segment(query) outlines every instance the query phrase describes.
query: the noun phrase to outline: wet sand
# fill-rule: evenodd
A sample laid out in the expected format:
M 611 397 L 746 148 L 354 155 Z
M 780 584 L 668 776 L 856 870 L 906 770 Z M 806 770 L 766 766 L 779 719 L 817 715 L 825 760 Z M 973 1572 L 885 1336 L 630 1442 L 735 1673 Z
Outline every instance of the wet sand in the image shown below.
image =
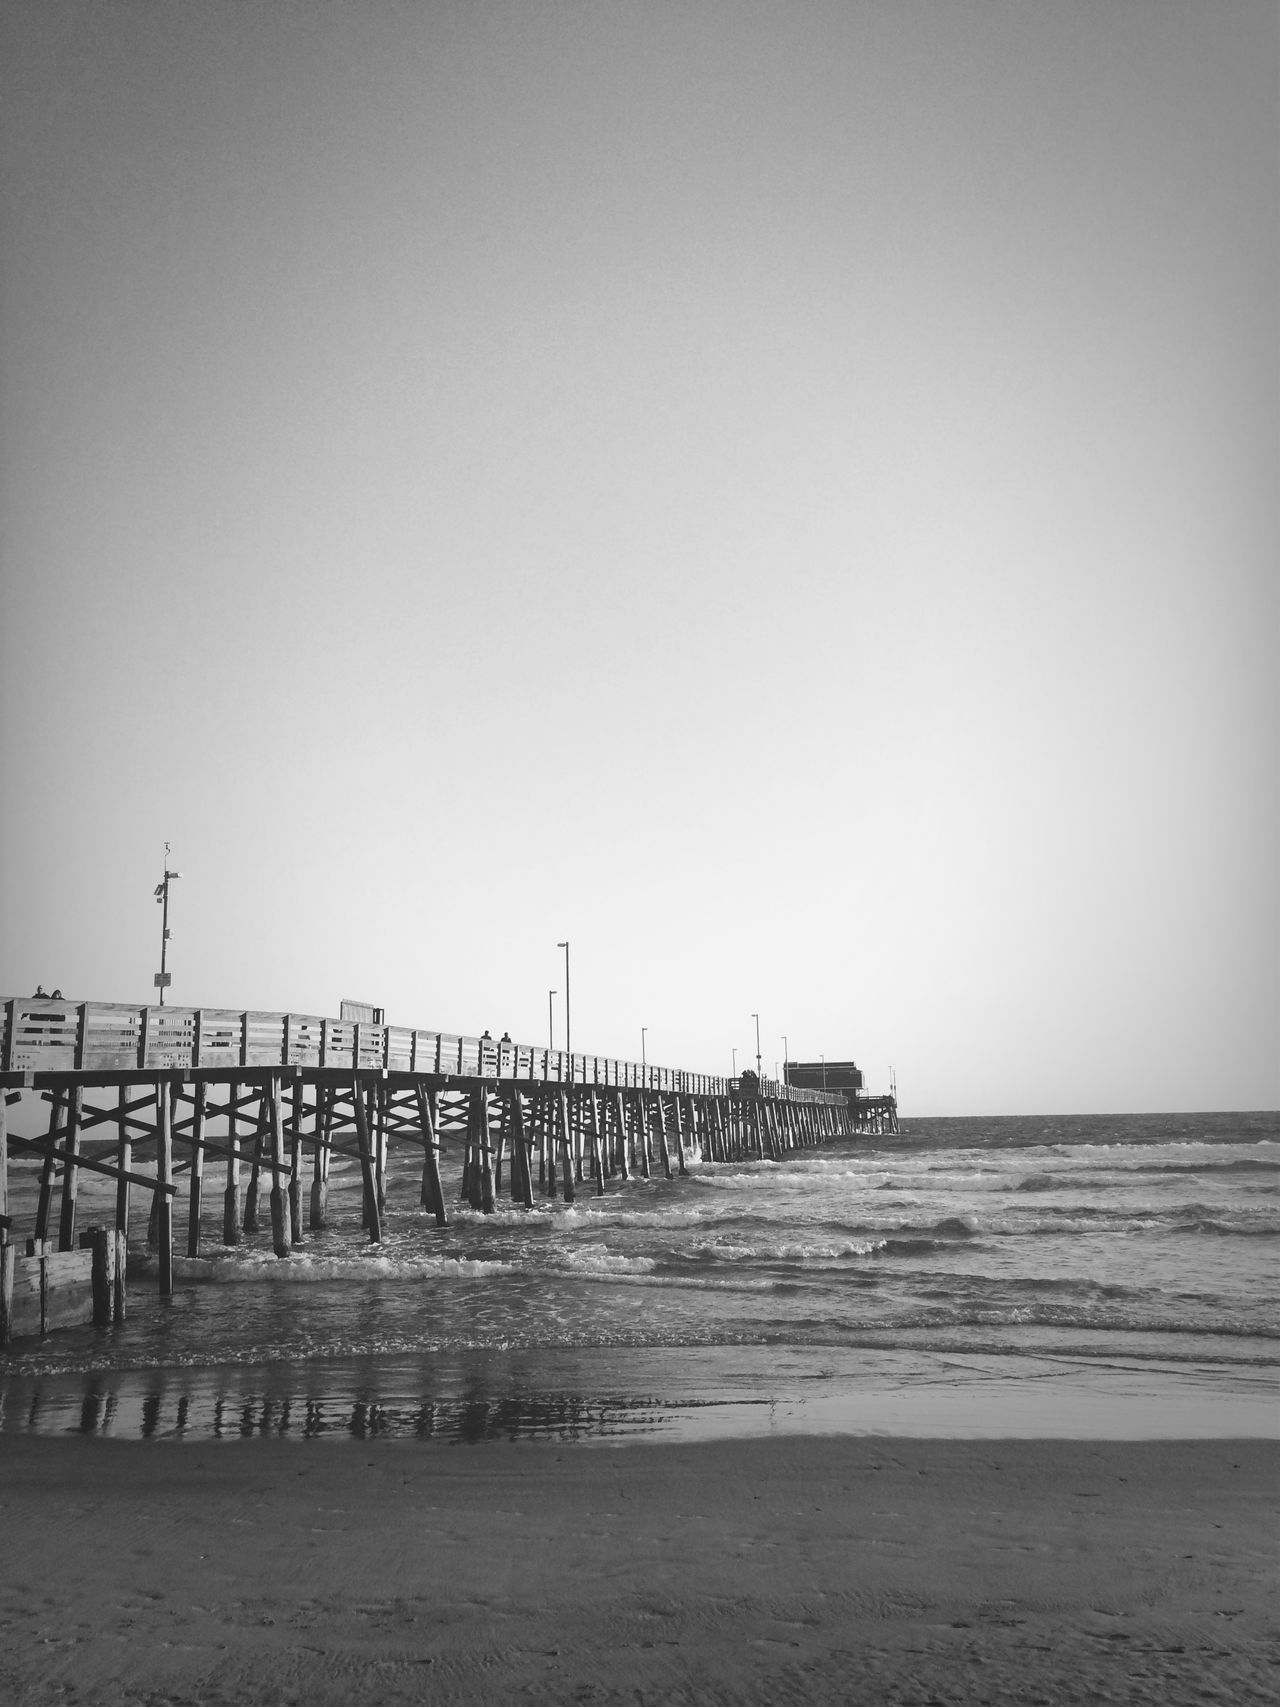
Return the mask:
M 1280 1445 L 1253 1440 L 1149 1442 L 786 1437 L 686 1445 L 456 1447 L 258 1440 L 206 1445 L 0 1438 L 1 1696 L 14 1707 L 56 1702 L 201 1704 L 399 1702 L 855 1703 L 1274 1702 L 1280 1677 L 1276 1608 Z

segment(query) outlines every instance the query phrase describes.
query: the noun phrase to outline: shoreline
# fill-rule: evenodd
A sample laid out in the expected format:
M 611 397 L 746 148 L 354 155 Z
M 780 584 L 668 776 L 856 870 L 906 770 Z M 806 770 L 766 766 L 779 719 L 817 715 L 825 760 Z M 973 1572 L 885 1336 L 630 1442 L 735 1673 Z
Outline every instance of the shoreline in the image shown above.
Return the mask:
M 148 1442 L 5 1437 L 0 1443 L 0 1511 L 6 1536 L 0 1685 L 15 1707 L 40 1707 L 77 1693 L 99 1702 L 160 1696 L 174 1703 L 347 1702 L 366 1689 L 380 1702 L 424 1699 L 707 1703 L 1118 1701 L 1249 1703 L 1273 1700 L 1279 1649 L 1272 1592 L 1280 1556 L 1280 1444 L 1259 1440 L 1105 1441 L 782 1435 L 768 1439 L 593 1447 L 552 1442 L 443 1452 L 396 1440 L 333 1452 L 269 1438 L 153 1451 Z

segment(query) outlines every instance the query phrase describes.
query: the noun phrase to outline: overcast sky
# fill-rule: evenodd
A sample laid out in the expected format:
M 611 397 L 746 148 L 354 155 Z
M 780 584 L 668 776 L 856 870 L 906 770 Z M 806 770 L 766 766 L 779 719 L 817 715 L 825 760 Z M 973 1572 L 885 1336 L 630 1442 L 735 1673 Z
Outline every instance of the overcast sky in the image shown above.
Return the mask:
M 575 1046 L 658 1062 L 715 1072 L 763 1058 L 857 1058 L 878 1090 L 895 1065 L 906 1114 L 1274 1107 L 1280 1102 L 1277 42 L 1276 6 L 1211 0 L 685 3 L 3 0 L 0 126 L 1 993 L 153 1000 L 164 840 L 173 842 L 172 1002 L 332 1013 L 343 995 L 384 1003 L 395 1022 L 545 1041 L 550 988 L 562 1038 L 565 937 L 569 938 Z

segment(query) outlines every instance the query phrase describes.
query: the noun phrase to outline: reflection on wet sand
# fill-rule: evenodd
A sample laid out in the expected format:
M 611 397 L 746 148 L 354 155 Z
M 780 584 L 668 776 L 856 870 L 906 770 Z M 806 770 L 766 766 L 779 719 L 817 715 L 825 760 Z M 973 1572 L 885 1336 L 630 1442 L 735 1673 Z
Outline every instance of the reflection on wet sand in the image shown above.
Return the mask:
M 505 1359 L 474 1354 L 424 1367 L 418 1359 L 382 1360 L 32 1375 L 0 1385 L 0 1433 L 180 1442 L 257 1439 L 354 1441 L 413 1440 L 443 1445 L 498 1442 L 610 1444 L 792 1434 L 863 1434 L 1140 1439 L 1275 1435 L 1274 1389 L 1268 1369 L 1135 1360 L 891 1351 L 805 1356 L 793 1348 L 704 1348 L 643 1352 Z
M 165 1379 L 148 1370 L 133 1379 L 93 1377 L 82 1391 L 63 1380 L 35 1381 L 27 1392 L 20 1417 L 13 1402 L 5 1407 L 4 1426 L 39 1435 L 77 1434 L 121 1439 L 344 1438 L 412 1438 L 461 1443 L 539 1439 L 569 1441 L 640 1436 L 661 1429 L 672 1406 L 650 1397 L 594 1398 L 555 1393 L 493 1395 L 477 1386 L 457 1397 L 403 1400 L 216 1390 Z

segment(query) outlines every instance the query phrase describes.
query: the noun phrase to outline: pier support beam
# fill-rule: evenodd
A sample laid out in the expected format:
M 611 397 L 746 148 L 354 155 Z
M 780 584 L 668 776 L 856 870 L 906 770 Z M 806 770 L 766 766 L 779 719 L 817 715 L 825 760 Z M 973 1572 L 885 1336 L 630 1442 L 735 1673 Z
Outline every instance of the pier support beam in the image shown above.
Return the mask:
M 75 1248 L 75 1223 L 79 1170 L 78 1164 L 83 1095 L 81 1087 L 77 1085 L 69 1088 L 65 1101 L 66 1125 L 63 1182 L 61 1200 L 58 1251 L 69 1251 Z
M 439 1166 L 438 1108 L 436 1090 L 418 1081 L 415 1088 L 424 1150 L 423 1169 L 421 1187 L 421 1203 L 434 1215 L 437 1226 L 443 1227 L 449 1224 Z
M 479 1206 L 483 1214 L 493 1214 L 495 1207 L 495 1192 L 494 1157 L 490 1121 L 491 1117 L 490 1098 L 487 1088 L 481 1088 L 473 1093 L 472 1107 L 474 1119 L 474 1131 L 478 1154 Z
M 34 1238 L 42 1244 L 47 1241 L 53 1188 L 56 1171 L 55 1153 L 59 1131 L 59 1119 L 65 1096 L 61 1089 L 54 1089 L 50 1094 L 50 1109 L 47 1136 L 47 1154 L 41 1169 L 39 1192 L 34 1230 Z
M 227 1131 L 228 1152 L 223 1207 L 222 1243 L 226 1246 L 238 1245 L 241 1236 L 240 1225 L 241 1212 L 240 1191 L 240 1155 L 237 1118 L 239 1087 L 233 1082 L 228 1088 Z
M 331 1125 L 332 1093 L 326 1085 L 318 1084 L 316 1088 L 315 1133 L 315 1148 L 309 1210 L 310 1227 L 314 1232 L 325 1229 L 327 1218 L 328 1179 L 330 1154 L 329 1137 Z
M 672 1100 L 673 1117 L 675 1131 L 678 1171 L 681 1177 L 687 1176 L 688 1172 L 685 1157 L 685 1139 L 680 1096 L 675 1096 Z
M 296 1248 L 304 1243 L 302 1204 L 302 1132 L 305 1107 L 305 1093 L 303 1083 L 299 1077 L 292 1086 L 289 1140 L 289 1181 L 287 1191 L 288 1203 L 289 1239 L 291 1247 Z
M 288 1257 L 291 1247 L 287 1190 L 283 1183 L 287 1173 L 286 1149 L 283 1108 L 283 1087 L 279 1078 L 274 1076 L 268 1082 L 266 1095 L 269 1124 L 269 1135 L 272 1170 L 272 1183 L 270 1191 L 270 1207 L 273 1249 L 278 1258 Z
M 523 1098 L 519 1090 L 511 1092 L 510 1107 L 511 1165 L 511 1186 L 512 1198 L 527 1208 L 532 1208 L 533 1197 L 528 1135 L 526 1128 Z
M 193 1259 L 200 1255 L 202 1193 L 205 1158 L 205 1126 L 207 1114 L 204 1083 L 198 1080 L 194 1086 L 192 1126 L 192 1151 L 189 1190 L 187 1256 Z
M 172 1200 L 168 1187 L 172 1184 L 173 1144 L 172 1093 L 167 1079 L 156 1080 L 156 1181 L 155 1198 L 156 1220 L 156 1244 L 159 1268 L 159 1289 L 161 1296 L 171 1296 L 173 1292 Z
M 561 1090 L 556 1100 L 559 1118 L 558 1140 L 561 1164 L 563 1201 L 569 1203 L 575 1202 L 575 1185 L 572 1149 L 572 1130 L 570 1116 L 570 1103 L 568 1093 Z
M 11 1337 L 12 1304 L 15 1268 L 15 1250 L 10 1236 L 12 1224 L 9 1209 L 8 1180 L 8 1127 L 7 1116 L 8 1096 L 0 1089 L 0 1348 L 7 1347 Z
M 362 1083 L 358 1076 L 353 1079 L 352 1097 L 362 1178 L 364 1213 L 364 1224 L 368 1230 L 371 1243 L 381 1243 L 381 1219 L 378 1204 L 369 1116 Z
M 610 1103 L 612 1114 L 613 1133 L 618 1170 L 624 1182 L 630 1180 L 629 1151 L 629 1138 L 625 1092 L 619 1089 L 612 1093 Z
M 605 1196 L 605 1161 L 604 1146 L 601 1128 L 601 1114 L 599 1098 L 594 1089 L 588 1093 L 584 1109 L 590 1120 L 589 1142 L 591 1175 L 596 1187 L 597 1196 Z
M 634 1097 L 633 1108 L 637 1130 L 637 1138 L 642 1178 L 647 1181 L 651 1178 L 650 1136 L 647 1092 L 641 1091 Z
M 664 1103 L 660 1092 L 654 1095 L 654 1114 L 660 1157 L 665 1179 L 671 1180 L 673 1175 L 668 1144 Z

